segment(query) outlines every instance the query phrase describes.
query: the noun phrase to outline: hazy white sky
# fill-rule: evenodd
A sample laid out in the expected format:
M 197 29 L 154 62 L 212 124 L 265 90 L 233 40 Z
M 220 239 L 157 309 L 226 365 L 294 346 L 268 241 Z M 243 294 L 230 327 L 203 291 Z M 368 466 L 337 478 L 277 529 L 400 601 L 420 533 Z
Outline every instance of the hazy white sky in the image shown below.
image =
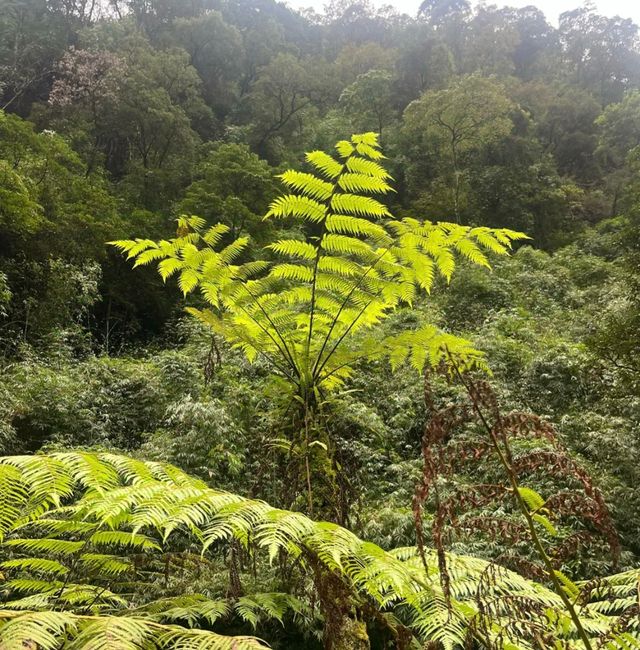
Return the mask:
M 583 4 L 583 0 L 487 0 L 486 4 L 496 4 L 500 6 L 506 5 L 520 7 L 534 5 L 542 9 L 551 23 L 557 24 L 559 15 L 563 12 L 577 8 Z M 626 18 L 631 18 L 640 25 L 640 0 L 595 0 L 595 5 L 601 14 L 609 16 L 619 15 Z M 392 4 L 402 11 L 411 15 L 415 15 L 422 0 L 373 0 L 374 4 Z M 312 6 L 317 9 L 321 9 L 327 0 L 288 0 L 288 4 L 297 8 Z

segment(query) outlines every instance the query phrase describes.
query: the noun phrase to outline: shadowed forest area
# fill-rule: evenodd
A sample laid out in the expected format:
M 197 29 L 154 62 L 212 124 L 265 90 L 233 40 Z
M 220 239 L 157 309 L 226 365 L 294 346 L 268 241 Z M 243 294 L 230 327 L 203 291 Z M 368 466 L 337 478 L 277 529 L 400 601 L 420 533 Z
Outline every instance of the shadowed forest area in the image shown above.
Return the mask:
M 534 6 L 519 9 L 455 0 L 425 0 L 415 18 L 363 2 L 333 0 L 319 13 L 268 0 L 0 0 L 0 649 L 249 650 L 258 648 L 328 650 L 623 650 L 640 648 L 640 37 L 631 19 L 602 17 L 590 4 L 562 14 L 556 27 Z

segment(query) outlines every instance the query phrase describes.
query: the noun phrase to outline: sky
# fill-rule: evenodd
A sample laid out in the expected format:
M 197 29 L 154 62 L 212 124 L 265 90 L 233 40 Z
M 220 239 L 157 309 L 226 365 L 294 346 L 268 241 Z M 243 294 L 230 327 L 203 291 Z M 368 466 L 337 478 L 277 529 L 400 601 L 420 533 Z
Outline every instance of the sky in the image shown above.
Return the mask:
M 517 7 L 532 5 L 539 7 L 545 14 L 550 23 L 557 25 L 559 16 L 562 12 L 574 9 L 582 5 L 583 0 L 488 0 L 487 4 L 507 5 Z M 640 0 L 595 0 L 596 7 L 599 13 L 608 16 L 620 15 L 625 18 L 631 18 L 640 25 Z M 373 0 L 374 4 L 392 4 L 402 11 L 411 15 L 415 15 L 422 0 Z M 292 7 L 301 8 L 311 6 L 320 11 L 327 0 L 287 0 Z

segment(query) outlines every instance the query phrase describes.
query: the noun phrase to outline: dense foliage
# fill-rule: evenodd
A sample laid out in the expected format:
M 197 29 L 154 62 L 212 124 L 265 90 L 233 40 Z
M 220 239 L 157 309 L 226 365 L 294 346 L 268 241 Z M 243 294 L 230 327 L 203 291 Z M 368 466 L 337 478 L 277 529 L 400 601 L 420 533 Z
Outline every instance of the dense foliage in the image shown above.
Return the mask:
M 535 8 L 472 7 L 467 0 L 425 0 L 415 18 L 362 3 L 332 2 L 323 13 L 297 12 L 272 0 L 110 0 L 104 3 L 0 0 L 0 455 L 0 530 L 0 647 L 102 647 L 261 648 L 254 634 L 277 648 L 368 648 L 457 647 L 638 647 L 637 570 L 640 565 L 640 47 L 638 27 L 629 20 L 601 16 L 589 5 L 563 14 L 556 28 Z

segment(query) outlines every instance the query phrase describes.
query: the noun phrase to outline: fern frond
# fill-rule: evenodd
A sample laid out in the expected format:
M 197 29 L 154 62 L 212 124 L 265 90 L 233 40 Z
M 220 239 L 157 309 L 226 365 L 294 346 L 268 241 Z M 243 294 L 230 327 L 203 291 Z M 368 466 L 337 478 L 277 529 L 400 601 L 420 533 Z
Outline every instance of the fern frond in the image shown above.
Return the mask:
M 388 172 L 378 162 L 357 156 L 352 156 L 346 161 L 346 166 L 349 171 L 353 173 L 362 174 L 375 178 L 386 180 L 391 178 Z
M 179 276 L 178 285 L 180 289 L 185 296 L 194 291 L 198 284 L 202 278 L 201 274 L 191 268 L 183 268 Z
M 389 350 L 389 357 L 393 368 L 396 369 L 408 359 L 416 371 L 421 373 L 426 365 L 436 369 L 443 361 L 447 366 L 452 359 L 461 371 L 473 368 L 488 370 L 483 353 L 476 349 L 470 341 L 438 330 L 435 326 L 427 325 L 417 330 L 405 332 L 388 338 L 384 341 L 384 347 Z
M 246 250 L 250 241 L 250 237 L 240 237 L 219 252 L 219 258 L 222 263 L 226 265 L 230 264 Z
M 279 177 L 290 192 L 273 201 L 264 219 L 289 219 L 296 224 L 300 238 L 286 238 L 267 244 L 266 249 L 288 260 L 276 265 L 269 259 L 243 263 L 237 262 L 249 243 L 245 236 L 221 247 L 229 228 L 219 224 L 209 227 L 198 217 L 183 215 L 178 219 L 178 237 L 169 241 L 125 240 L 113 244 L 140 265 L 156 261 L 163 281 L 175 275 L 184 296 L 198 290 L 211 309 L 207 310 L 188 310 L 234 347 L 242 350 L 251 362 L 260 356 L 267 360 L 276 374 L 286 377 L 293 391 L 313 393 L 321 388 L 333 389 L 350 374 L 349 359 L 376 357 L 376 347 L 362 348 L 356 337 L 380 322 L 401 305 L 411 305 L 422 292 L 430 293 L 437 273 L 449 281 L 460 258 L 488 268 L 488 254 L 506 254 L 513 241 L 525 236 L 507 229 L 474 228 L 446 222 L 435 223 L 410 217 L 395 220 L 378 196 L 390 191 L 389 175 L 383 167 L 378 135 L 372 132 L 357 134 L 336 144 L 336 156 L 317 151 L 306 154 L 312 173 L 288 170 Z M 404 356 L 415 368 L 446 359 L 444 338 L 435 338 L 423 347 L 413 345 Z M 460 340 L 450 339 L 451 353 L 469 357 L 471 350 L 457 346 Z M 359 349 L 364 356 L 342 354 L 341 347 Z M 402 349 L 383 348 L 399 358 L 404 354 Z
M 5 542 L 5 546 L 10 546 L 24 552 L 30 552 L 45 553 L 53 555 L 63 556 L 73 555 L 83 548 L 85 542 L 79 541 L 64 540 L 47 538 L 37 539 L 21 538 L 19 539 L 12 539 Z
M 562 615 L 562 604 L 558 595 L 512 572 L 479 559 L 450 555 L 448 559 L 452 602 L 447 603 L 439 586 L 437 554 L 428 550 L 426 582 L 423 563 L 415 549 L 400 549 L 390 554 L 335 524 L 314 521 L 301 514 L 275 509 L 265 503 L 214 490 L 203 483 L 165 465 L 136 461 L 111 454 L 96 454 L 87 467 L 94 467 L 97 477 L 110 474 L 106 467 L 116 470 L 123 486 L 101 491 L 81 486 L 81 482 L 92 483 L 91 477 L 78 478 L 73 475 L 76 465 L 71 453 L 56 463 L 79 499 L 73 507 L 67 506 L 56 511 L 57 516 L 72 516 L 98 526 L 115 526 L 115 532 L 132 535 L 120 525 L 153 533 L 165 539 L 177 533 L 201 545 L 204 554 L 223 541 L 235 539 L 248 549 L 264 549 L 272 559 L 282 552 L 299 560 L 303 567 L 308 553 L 328 570 L 338 572 L 354 591 L 382 608 L 398 608 L 422 642 L 438 640 L 445 644 L 457 642 L 480 615 L 487 617 L 491 634 L 504 635 L 518 648 L 528 647 L 518 636 L 517 627 L 504 627 L 503 621 L 512 598 L 530 599 L 536 612 L 541 607 L 554 611 L 557 621 Z M 217 647 L 233 647 L 237 640 L 205 636 L 210 633 L 162 625 L 157 620 L 195 621 L 197 617 L 216 619 L 226 608 L 212 601 L 174 603 L 139 608 L 132 617 L 84 617 L 61 611 L 57 633 L 49 623 L 48 612 L 0 612 L 0 643 L 31 637 L 34 625 L 43 642 L 60 643 L 61 636 L 82 648 L 92 638 L 102 638 L 97 626 L 104 625 L 112 641 L 126 628 L 132 639 L 143 633 L 148 647 L 202 647 Z M 451 336 L 430 329 L 400 341 L 408 359 L 416 365 L 436 362 L 444 354 L 456 349 Z M 122 610 L 127 603 L 121 596 L 92 584 L 69 583 L 56 601 L 64 607 L 88 607 L 100 593 L 100 602 Z M 61 581 L 19 577 L 8 582 L 7 588 L 30 594 L 6 606 L 51 606 L 52 593 L 60 591 Z M 283 596 L 249 596 L 241 605 L 246 620 L 255 622 L 256 616 L 280 619 L 288 608 L 303 611 L 303 607 Z M 581 610 L 585 628 L 596 637 L 608 631 L 614 622 L 604 612 L 612 610 L 598 601 L 605 589 L 598 595 L 594 589 L 593 604 Z M 54 552 L 61 539 L 10 540 L 5 547 L 47 553 Z M 625 602 L 632 595 L 638 572 L 608 579 L 617 599 Z M 84 551 L 79 557 L 85 559 L 92 570 L 99 571 L 102 564 L 125 560 Z M 476 599 L 479 584 L 490 591 L 481 615 Z M 574 599 L 580 587 L 559 576 Z M 27 485 L 27 501 L 42 490 L 41 485 Z M 37 570 L 37 564 L 10 565 L 9 570 Z M 63 548 L 62 557 L 81 552 L 81 541 L 73 549 Z M 540 506 L 540 498 L 527 494 L 531 507 Z M 49 476 L 40 475 L 43 486 L 49 484 Z M 492 578 L 488 585 L 485 578 L 490 569 Z M 255 640 L 248 640 L 249 647 L 258 647 Z M 460 342 L 457 349 L 464 349 L 468 342 Z M 0 461 L 0 466 L 11 462 L 11 458 Z M 376 346 L 375 336 L 370 342 L 372 348 Z
M 280 255 L 300 258 L 301 259 L 311 260 L 315 258 L 317 253 L 317 248 L 311 244 L 303 241 L 290 239 L 288 240 L 280 240 L 267 246 L 268 249 L 272 250 Z
M 202 238 L 209 246 L 213 247 L 217 246 L 222 239 L 224 235 L 231 231 L 228 225 L 221 223 L 217 223 L 210 227 L 204 234 Z
M 165 282 L 169 278 L 182 268 L 184 265 L 183 261 L 177 258 L 166 258 L 161 261 L 158 266 L 158 270 L 161 277 Z
M 0 542 L 3 540 L 4 536 L 16 523 L 23 511 L 23 508 L 29 497 L 29 492 L 25 483 L 24 483 L 19 469 L 8 464 L 4 464 L 0 466 Z
M 331 208 L 337 214 L 350 214 L 368 217 L 379 217 L 390 216 L 388 209 L 381 203 L 370 197 L 355 194 L 342 193 L 333 195 L 331 201 Z
M 347 158 L 353 154 L 355 150 L 354 146 L 349 141 L 343 140 L 336 143 L 335 147 L 338 153 L 341 158 Z
M 373 160 L 381 160 L 385 158 L 385 157 L 378 149 L 371 145 L 364 142 L 361 142 L 354 147 L 357 153 Z
M 0 609 L 0 645 L 8 650 L 20 650 L 27 644 L 35 644 L 41 650 L 56 650 L 62 646 L 71 650 L 123 650 L 158 649 L 205 650 L 258 650 L 267 647 L 254 637 L 227 637 L 205 630 L 192 630 L 128 616 L 110 617 L 81 616 L 65 612 L 30 612 L 18 613 Z
M 274 217 L 282 219 L 290 218 L 294 218 L 317 223 L 321 222 L 325 219 L 326 213 L 326 208 L 320 203 L 308 197 L 292 195 L 285 195 L 273 201 L 265 218 Z
M 369 175 L 351 172 L 340 175 L 338 182 L 339 187 L 347 192 L 354 193 L 386 193 L 393 190 L 387 183 L 378 177 L 374 177 Z
M 300 172 L 292 170 L 289 170 L 278 176 L 287 187 L 306 196 L 320 201 L 324 201 L 330 197 L 333 191 L 333 185 L 316 177 L 312 174 Z
M 378 244 L 385 244 L 390 245 L 392 241 L 384 227 L 380 225 L 363 218 L 348 215 L 330 214 L 326 220 L 326 227 L 329 232 L 344 234 L 361 237 L 368 237 Z
M 328 179 L 333 180 L 341 174 L 343 168 L 342 164 L 337 161 L 331 156 L 321 151 L 313 151 L 306 154 L 306 160 L 322 174 Z
M 141 550 L 143 551 L 158 550 L 161 548 L 156 541 L 149 537 L 142 534 L 116 530 L 99 530 L 89 537 L 89 541 L 96 546 L 115 546 Z
M 30 557 L 8 560 L 3 562 L 0 566 L 4 569 L 15 569 L 19 571 L 28 571 L 38 574 L 40 573 L 56 575 L 65 575 L 69 569 L 58 561 L 45 558 Z
M 469 239 L 462 239 L 454 244 L 456 250 L 473 263 L 480 266 L 484 266 L 487 268 L 491 268 L 491 267 L 486 256 L 474 242 Z
M 314 275 L 313 269 L 307 267 L 284 263 L 274 266 L 270 273 L 271 276 L 276 278 L 298 282 L 312 282 Z
M 108 243 L 127 255 L 127 259 L 135 258 L 143 252 L 150 248 L 157 249 L 158 247 L 157 243 L 152 240 L 139 238 L 132 240 L 122 240 L 110 241 Z
M 99 554 L 95 553 L 83 553 L 78 560 L 78 564 L 88 571 L 98 571 L 104 577 L 113 577 L 132 572 L 133 566 L 131 562 L 121 560 L 110 555 Z

